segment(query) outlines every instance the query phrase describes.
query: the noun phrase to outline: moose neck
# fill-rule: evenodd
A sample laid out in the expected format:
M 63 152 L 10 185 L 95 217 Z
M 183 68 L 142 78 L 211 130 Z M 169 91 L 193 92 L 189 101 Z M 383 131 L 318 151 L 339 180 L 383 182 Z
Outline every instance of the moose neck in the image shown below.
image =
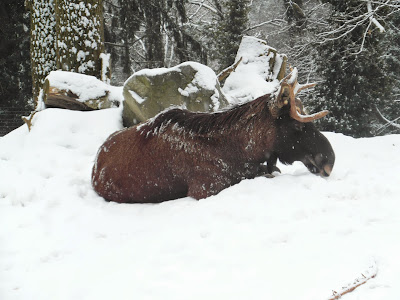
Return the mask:
M 236 148 L 238 153 L 246 160 L 251 161 L 256 161 L 261 162 L 265 161 L 268 155 L 273 152 L 274 143 L 276 131 L 274 125 L 274 120 L 269 109 L 269 95 L 265 95 L 243 105 L 236 107 L 229 111 L 223 113 L 229 121 L 224 132 L 225 137 L 230 140 L 229 144 Z

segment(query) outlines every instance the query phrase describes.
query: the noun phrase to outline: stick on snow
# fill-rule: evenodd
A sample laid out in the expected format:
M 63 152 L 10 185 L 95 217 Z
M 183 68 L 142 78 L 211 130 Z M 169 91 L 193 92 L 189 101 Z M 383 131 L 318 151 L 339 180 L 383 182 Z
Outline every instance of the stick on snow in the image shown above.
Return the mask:
M 353 291 L 358 287 L 364 284 L 369 280 L 372 278 L 374 278 L 377 274 L 378 269 L 377 268 L 376 263 L 375 263 L 369 267 L 365 272 L 361 273 L 361 276 L 357 278 L 350 283 L 342 287 L 341 290 L 337 291 L 333 291 L 333 292 L 332 296 L 327 299 L 329 300 L 334 300 L 339 299 L 344 295 Z

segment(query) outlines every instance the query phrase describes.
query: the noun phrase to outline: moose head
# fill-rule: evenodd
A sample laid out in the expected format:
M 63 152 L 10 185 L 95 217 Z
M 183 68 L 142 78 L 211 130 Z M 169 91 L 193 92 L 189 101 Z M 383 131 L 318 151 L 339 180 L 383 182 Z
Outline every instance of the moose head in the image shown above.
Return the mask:
M 335 161 L 335 154 L 329 142 L 324 135 L 319 132 L 312 122 L 327 115 L 329 112 L 325 110 L 311 115 L 305 115 L 303 106 L 299 98 L 295 98 L 301 90 L 315 86 L 315 84 L 300 85 L 297 80 L 297 70 L 295 67 L 290 74 L 282 80 L 280 87 L 274 96 L 271 102 L 271 112 L 276 120 L 277 136 L 275 150 L 280 161 L 286 164 L 291 164 L 295 161 L 299 161 L 303 162 L 310 172 L 326 177 L 330 175 Z

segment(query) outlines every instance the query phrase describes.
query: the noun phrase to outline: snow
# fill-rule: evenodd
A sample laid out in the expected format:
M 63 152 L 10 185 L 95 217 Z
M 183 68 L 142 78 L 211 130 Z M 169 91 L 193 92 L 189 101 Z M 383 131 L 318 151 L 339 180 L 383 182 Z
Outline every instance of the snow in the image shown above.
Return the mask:
M 163 299 L 281 299 L 328 299 L 334 291 L 338 292 L 372 269 L 378 274 L 342 299 L 399 299 L 400 291 L 400 202 L 400 135 L 355 139 L 339 134 L 325 133 L 335 149 L 337 159 L 332 175 L 327 179 L 311 175 L 300 162 L 290 166 L 279 166 L 283 172 L 272 179 L 260 178 L 244 181 L 209 198 L 198 201 L 188 198 L 151 205 L 118 204 L 106 202 L 93 191 L 90 181 L 91 170 L 97 150 L 109 134 L 121 128 L 121 108 L 89 112 L 47 109 L 34 115 L 31 133 L 24 125 L 0 139 L 0 288 L 0 299 L 60 299 Z
M 82 60 L 83 62 L 86 58 L 86 54 L 85 51 L 81 50 L 79 50 L 77 54 L 77 58 L 76 58 L 78 62 Z M 73 48 L 72 50 L 74 50 Z
M 77 100 L 83 102 L 88 100 L 95 99 L 102 97 L 109 93 L 109 101 L 116 101 L 122 103 L 123 99 L 123 95 L 122 93 L 123 87 L 109 85 L 93 76 L 86 75 L 72 72 L 59 71 L 52 71 L 46 78 L 49 82 L 50 86 L 57 88 L 61 90 L 68 90 L 70 91 L 79 97 Z
M 102 62 L 101 65 L 101 80 L 107 84 L 110 85 L 110 79 L 107 75 L 110 69 L 110 64 L 111 54 L 107 53 L 101 53 L 99 56 Z
M 283 59 L 278 54 L 275 57 L 276 62 L 274 66 L 274 70 L 270 71 L 270 61 L 274 56 L 275 48 L 269 47 L 265 41 L 254 37 L 245 36 L 242 40 L 236 56 L 235 63 L 239 61 L 242 57 L 242 60 L 234 72 L 232 72 L 226 80 L 223 88 L 223 92 L 228 95 L 228 99 L 231 103 L 235 104 L 239 102 L 244 102 L 249 101 L 266 94 L 271 93 L 275 90 L 278 84 L 277 76 Z
M 135 99 L 137 103 L 141 104 L 146 101 L 146 100 L 147 99 L 143 98 L 135 92 L 132 90 L 128 90 L 132 97 Z

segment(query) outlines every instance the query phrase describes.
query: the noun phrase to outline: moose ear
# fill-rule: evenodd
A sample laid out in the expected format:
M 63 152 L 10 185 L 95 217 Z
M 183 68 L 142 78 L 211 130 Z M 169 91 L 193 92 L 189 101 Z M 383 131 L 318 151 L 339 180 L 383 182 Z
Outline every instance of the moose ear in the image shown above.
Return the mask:
M 278 92 L 278 95 L 276 99 L 276 104 L 278 107 L 279 108 L 289 105 L 290 101 L 290 86 L 286 83 L 282 83 Z

